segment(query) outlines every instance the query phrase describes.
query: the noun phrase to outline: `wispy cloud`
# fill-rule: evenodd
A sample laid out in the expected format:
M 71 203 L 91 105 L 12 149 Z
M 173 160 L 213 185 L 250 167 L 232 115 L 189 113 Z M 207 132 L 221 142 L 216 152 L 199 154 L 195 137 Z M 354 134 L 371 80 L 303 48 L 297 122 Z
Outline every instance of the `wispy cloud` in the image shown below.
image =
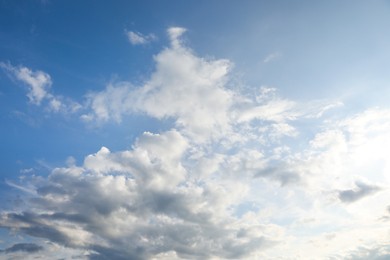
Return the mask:
M 24 83 L 29 87 L 27 95 L 31 103 L 38 105 L 40 105 L 42 101 L 50 96 L 48 92 L 52 84 L 51 76 L 42 71 L 33 71 L 26 67 L 21 66 L 19 67 L 15 67 L 8 63 L 1 62 L 0 65 L 1 68 L 8 72 L 18 80 Z
M 144 45 L 156 40 L 157 40 L 157 37 L 153 34 L 151 34 L 145 35 L 139 32 L 125 30 L 125 33 L 129 41 L 132 45 Z
M 38 70 L 34 71 L 24 66 L 14 66 L 9 63 L 0 62 L 0 67 L 5 71 L 13 78 L 23 83 L 28 87 L 27 96 L 30 102 L 35 105 L 39 106 L 46 101 L 46 106 L 48 111 L 55 112 L 73 113 L 80 109 L 81 105 L 74 101 L 69 98 L 65 98 L 61 96 L 55 95 L 51 92 L 52 81 L 51 77 L 48 73 Z
M 268 55 L 263 59 L 263 63 L 268 63 L 279 59 L 283 56 L 281 52 L 274 52 Z

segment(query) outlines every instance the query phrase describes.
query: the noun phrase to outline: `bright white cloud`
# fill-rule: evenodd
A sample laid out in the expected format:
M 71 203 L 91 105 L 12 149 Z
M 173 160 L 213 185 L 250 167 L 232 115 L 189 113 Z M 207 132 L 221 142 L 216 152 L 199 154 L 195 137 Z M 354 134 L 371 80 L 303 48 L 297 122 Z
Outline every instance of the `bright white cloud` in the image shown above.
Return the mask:
M 109 85 L 104 91 L 96 93 L 90 93 L 88 97 L 93 113 L 84 115 L 84 119 L 103 121 L 114 120 L 120 122 L 123 115 L 139 111 L 144 112 L 153 117 L 161 119 L 168 118 L 176 118 L 176 124 L 187 131 L 188 135 L 196 136 L 200 139 L 206 139 L 210 136 L 220 136 L 228 130 L 229 124 L 228 111 L 232 98 L 232 93 L 223 88 L 230 63 L 226 60 L 207 60 L 194 56 L 190 50 L 184 47 L 178 48 L 180 43 L 178 38 L 185 30 L 181 28 L 171 28 L 169 32 L 174 48 L 165 49 L 155 57 L 156 65 L 156 70 L 148 81 L 142 87 L 136 88 L 129 83 L 125 82 Z
M 229 72 L 232 65 L 228 60 L 216 60 L 197 57 L 193 52 L 182 44 L 180 38 L 186 29 L 176 27 L 168 29 L 168 34 L 171 40 L 171 48 L 165 49 L 155 56 L 156 70 L 142 86 L 138 87 L 128 82 L 110 83 L 104 91 L 89 93 L 88 98 L 92 113 L 82 115 L 83 120 L 103 122 L 111 120 L 118 122 L 127 114 L 144 112 L 150 116 L 160 119 L 172 118 L 176 120 L 176 127 L 178 127 L 194 140 L 199 141 L 206 141 L 212 139 L 219 139 L 225 136 L 232 135 L 232 127 L 238 125 L 256 120 L 275 122 L 273 129 L 267 130 L 281 132 L 273 136 L 295 135 L 295 129 L 287 122 L 294 120 L 302 113 L 293 101 L 288 100 L 277 97 L 273 89 L 261 88 L 257 97 L 245 97 L 242 93 L 236 92 L 225 87 L 229 79 Z M 311 112 L 318 114 L 322 106 Z
M 313 101 L 304 104 L 280 97 L 274 88 L 260 87 L 254 96 L 228 86 L 231 64 L 228 60 L 200 58 L 183 44 L 180 37 L 186 30 L 182 28 L 172 28 L 167 31 L 172 44 L 155 56 L 156 69 L 143 85 L 135 86 L 129 82 L 112 82 L 104 90 L 87 94 L 87 113 L 83 115 L 83 119 L 102 123 L 112 120 L 120 123 L 127 115 L 137 113 L 163 120 L 173 119 L 172 129 L 158 133 L 144 132 L 128 150 L 111 151 L 105 146 L 93 154 L 87 155 L 80 166 L 70 159 L 67 167 L 53 169 L 47 178 L 30 176 L 28 185 L 10 183 L 13 187 L 24 190 L 35 198 L 25 201 L 29 208 L 1 213 L 0 226 L 14 230 L 83 252 L 90 259 L 287 259 L 358 259 L 365 254 L 380 257 L 389 255 L 388 230 L 382 224 L 388 220 L 390 132 L 390 111 L 385 109 L 371 109 L 349 116 L 327 117 L 330 108 L 336 109 L 342 102 Z

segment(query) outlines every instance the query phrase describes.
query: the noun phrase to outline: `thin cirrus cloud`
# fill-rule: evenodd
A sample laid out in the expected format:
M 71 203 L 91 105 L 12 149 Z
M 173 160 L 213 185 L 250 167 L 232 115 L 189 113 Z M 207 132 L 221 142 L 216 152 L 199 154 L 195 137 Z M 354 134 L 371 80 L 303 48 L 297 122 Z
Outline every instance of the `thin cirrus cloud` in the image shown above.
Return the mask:
M 263 59 L 263 63 L 267 63 L 275 61 L 279 59 L 283 56 L 281 52 L 274 52 L 268 55 Z
M 29 184 L 9 184 L 22 191 L 30 191 L 25 200 L 25 205 L 0 214 L 0 227 L 29 235 L 39 241 L 48 241 L 58 246 L 58 255 L 80 256 L 86 259 L 281 259 L 287 255 L 297 259 L 332 258 L 346 259 L 369 252 L 376 256 L 388 256 L 388 233 L 379 219 L 387 205 L 389 179 L 387 174 L 390 140 L 389 111 L 385 109 L 371 109 L 344 117 L 335 117 L 330 110 L 338 108 L 341 102 L 316 101 L 303 103 L 280 97 L 275 88 L 259 87 L 253 96 L 229 85 L 232 62 L 224 59 L 208 59 L 198 56 L 180 40 L 185 28 L 171 28 L 167 31 L 172 44 L 154 56 L 155 70 L 140 87 L 126 81 L 109 83 L 104 90 L 87 93 L 82 119 L 91 123 L 117 122 L 119 127 L 129 114 L 138 114 L 172 122 L 170 130 L 153 133 L 146 131 L 138 137 L 129 149 L 113 151 L 103 145 L 97 152 L 85 156 L 83 163 L 54 168 L 47 177 L 31 176 L 24 181 Z M 371 178 L 373 174 L 382 185 L 380 191 L 378 187 L 358 180 Z M 53 248 L 44 246 L 38 253 L 49 255 Z M 377 216 L 373 216 L 372 207 L 378 210 Z M 351 189 L 350 183 L 355 183 L 357 188 Z

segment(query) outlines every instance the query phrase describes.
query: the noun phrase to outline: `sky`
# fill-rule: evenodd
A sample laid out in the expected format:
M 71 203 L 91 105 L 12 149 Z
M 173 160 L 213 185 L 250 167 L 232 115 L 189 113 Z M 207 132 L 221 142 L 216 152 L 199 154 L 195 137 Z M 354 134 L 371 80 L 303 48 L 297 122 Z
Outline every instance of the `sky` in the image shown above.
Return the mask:
M 390 2 L 386 0 L 274 1 L 253 0 L 233 1 L 214 0 L 186 1 L 119 1 L 0 0 L 0 259 L 302 259 L 390 259 L 390 73 Z

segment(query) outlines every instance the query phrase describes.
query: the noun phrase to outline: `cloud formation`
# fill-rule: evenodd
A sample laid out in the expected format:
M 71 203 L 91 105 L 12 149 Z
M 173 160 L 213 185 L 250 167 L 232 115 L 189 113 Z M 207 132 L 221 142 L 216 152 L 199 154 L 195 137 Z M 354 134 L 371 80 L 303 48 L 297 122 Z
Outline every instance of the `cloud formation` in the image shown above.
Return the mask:
M 376 185 L 372 185 L 361 182 L 355 182 L 356 188 L 347 190 L 343 190 L 338 192 L 338 196 L 341 201 L 347 203 L 351 203 L 361 199 L 367 196 L 374 194 L 382 189 Z
M 112 121 L 121 122 L 123 116 L 134 113 L 143 113 L 161 120 L 168 119 L 174 119 L 177 127 L 193 140 L 203 142 L 213 139 L 218 139 L 232 134 L 232 126 L 240 127 L 256 120 L 274 122 L 273 131 L 282 135 L 293 135 L 294 129 L 287 122 L 297 118 L 300 113 L 294 102 L 274 97 L 275 89 L 261 88 L 256 96 L 247 96 L 226 87 L 229 77 L 229 72 L 232 66 L 231 62 L 223 59 L 215 60 L 198 57 L 188 48 L 182 44 L 180 36 L 187 30 L 178 27 L 168 29 L 168 34 L 171 40 L 171 47 L 165 49 L 155 56 L 156 70 L 142 86 L 135 86 L 129 82 L 110 83 L 103 91 L 89 93 L 87 97 L 92 111 L 82 116 L 83 120 L 102 122 Z
M 144 45 L 149 43 L 152 41 L 156 40 L 156 36 L 154 34 L 144 35 L 138 32 L 125 30 L 125 33 L 129 41 L 132 45 Z
M 39 251 L 43 250 L 43 247 L 35 244 L 33 243 L 18 243 L 20 244 L 15 244 L 12 246 L 3 250 L 0 250 L 0 252 L 4 252 L 6 254 L 18 252 L 35 253 Z
M 373 109 L 343 118 L 323 118 L 331 108 L 337 108 L 341 102 L 314 101 L 304 104 L 279 96 L 275 88 L 260 87 L 249 93 L 230 85 L 231 62 L 224 59 L 201 58 L 184 45 L 181 38 L 186 29 L 175 27 L 167 31 L 172 44 L 155 56 L 155 70 L 146 81 L 138 86 L 126 81 L 109 83 L 104 90 L 87 93 L 82 119 L 91 123 L 123 122 L 129 114 L 140 114 L 172 123 L 169 130 L 153 133 L 146 131 L 125 151 L 112 151 L 103 145 L 96 153 L 87 155 L 79 165 L 73 162 L 64 167 L 55 168 L 47 177 L 31 176 L 11 186 L 27 193 L 25 205 L 13 211 L 1 212 L 0 226 L 53 244 L 89 259 L 282 259 L 287 256 L 298 259 L 328 258 L 345 259 L 362 244 L 373 243 L 378 246 L 388 240 L 388 234 L 378 221 L 389 194 L 386 188 L 390 181 L 385 171 L 390 147 L 390 111 L 383 109 Z M 379 213 L 375 217 L 363 207 L 355 208 L 358 203 L 377 208 Z M 374 174 L 381 187 L 356 180 L 366 179 Z M 375 167 L 378 161 L 385 165 L 380 171 Z M 351 189 L 350 183 L 355 183 L 356 187 Z M 369 195 L 376 193 L 379 199 Z
M 120 122 L 124 115 L 137 112 L 144 112 L 150 116 L 160 119 L 169 118 L 175 118 L 177 126 L 186 130 L 189 135 L 203 139 L 208 135 L 219 136 L 228 130 L 229 126 L 228 110 L 232 99 L 232 93 L 224 88 L 225 78 L 230 66 L 228 60 L 205 60 L 192 54 L 190 50 L 180 45 L 179 35 L 185 31 L 181 28 L 170 28 L 169 33 L 172 43 L 172 48 L 165 49 L 155 57 L 156 69 L 148 82 L 143 86 L 135 89 L 129 82 L 121 82 L 117 84 L 110 84 L 103 92 L 90 93 L 89 98 L 93 113 L 83 117 L 100 121 L 114 120 Z
M 240 258 L 276 244 L 277 237 L 267 235 L 274 227 L 260 224 L 248 227 L 246 222 L 231 215 L 229 208 L 235 205 L 245 192 L 245 186 L 238 185 L 228 180 L 223 180 L 224 184 L 205 178 L 202 185 L 197 184 L 199 180 L 192 180 L 186 168 L 182 165 L 181 160 L 188 148 L 186 140 L 175 130 L 158 135 L 144 133 L 132 150 L 114 153 L 103 147 L 98 153 L 86 157 L 82 167 L 56 168 L 47 180 L 40 180 L 37 184 L 37 196 L 32 202 L 32 212 L 14 213 L 3 214 L 0 220 L 0 226 L 18 230 L 31 236 L 43 238 L 65 246 L 94 250 L 91 259 L 107 257 L 111 259 L 146 259 L 174 251 L 178 258 L 206 258 L 214 256 L 225 258 Z
M 52 94 L 50 90 L 52 85 L 52 80 L 49 74 L 40 70 L 34 71 L 24 66 L 20 66 L 16 67 L 8 63 L 0 62 L 0 67 L 7 72 L 10 76 L 23 83 L 28 87 L 27 97 L 32 104 L 39 106 L 41 105 L 43 101 L 47 101 L 47 109 L 52 112 L 74 112 L 80 109 L 81 105 L 68 98 L 63 98 L 63 97 Z
M 18 80 L 26 84 L 29 88 L 27 95 L 31 103 L 36 105 L 40 105 L 43 99 L 48 98 L 49 94 L 48 92 L 52 84 L 51 76 L 42 71 L 33 71 L 26 67 L 15 67 L 8 63 L 1 62 L 0 67 L 10 73 Z

